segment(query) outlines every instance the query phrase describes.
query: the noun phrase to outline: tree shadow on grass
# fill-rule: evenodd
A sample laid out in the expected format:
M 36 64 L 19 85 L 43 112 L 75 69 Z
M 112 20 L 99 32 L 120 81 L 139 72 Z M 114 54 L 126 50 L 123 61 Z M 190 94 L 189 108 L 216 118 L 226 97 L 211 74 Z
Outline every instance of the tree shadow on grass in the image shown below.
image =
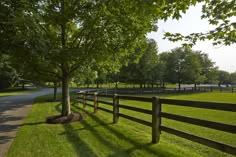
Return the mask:
M 90 147 L 80 136 L 80 134 L 74 130 L 73 126 L 70 123 L 62 125 L 65 127 L 66 136 L 69 141 L 73 146 L 75 151 L 76 151 L 77 155 L 83 157 L 98 157 L 98 156 Z
M 108 124 L 99 118 L 94 114 L 92 114 L 84 109 L 80 107 L 74 105 L 74 107 L 86 113 L 93 121 L 97 123 L 96 127 L 90 125 L 86 120 L 82 121 L 81 124 L 85 127 L 82 129 L 89 131 L 89 133 L 93 135 L 101 144 L 105 146 L 113 152 L 109 157 L 122 156 L 129 156 L 133 153 L 132 152 L 136 151 L 140 149 L 148 154 L 155 156 L 166 157 L 172 156 L 176 156 L 174 153 L 169 150 L 165 150 L 165 151 L 158 149 L 159 150 L 152 148 L 149 147 L 155 144 L 149 143 L 141 142 L 136 139 L 132 138 L 127 132 L 122 132 L 115 128 L 114 129 L 114 124 Z M 128 148 L 128 149 L 121 146 L 117 143 L 108 139 L 106 139 L 106 136 L 104 136 L 95 128 L 99 126 L 100 126 L 107 131 L 107 135 L 108 134 L 114 135 L 120 139 L 121 139 L 132 145 L 132 147 Z M 70 141 L 75 142 L 74 144 L 77 148 L 78 146 L 78 140 L 70 139 Z M 78 137 L 78 131 L 81 129 L 76 129 L 78 130 L 73 130 L 75 138 L 77 135 Z M 81 151 L 86 151 L 82 149 L 81 149 L 78 153 Z M 71 129 L 73 129 L 70 125 L 71 124 L 67 124 L 69 125 Z M 81 143 L 85 145 L 87 144 L 85 143 Z M 81 140 L 80 136 L 79 140 Z M 90 155 L 85 155 L 88 156 Z
M 58 134 L 61 135 L 66 135 L 66 137 L 71 144 L 73 145 L 74 149 L 76 152 L 77 156 L 86 157 L 98 157 L 97 155 L 89 146 L 80 136 L 80 135 L 77 131 L 81 129 L 74 130 L 73 125 L 70 123 L 64 123 L 66 124 L 62 124 L 65 130 L 65 132 Z M 60 103 L 55 106 L 56 111 L 61 112 L 61 103 Z M 71 104 L 73 105 L 77 104 L 75 103 Z M 84 129 L 88 129 L 86 128 L 83 128 L 80 130 Z

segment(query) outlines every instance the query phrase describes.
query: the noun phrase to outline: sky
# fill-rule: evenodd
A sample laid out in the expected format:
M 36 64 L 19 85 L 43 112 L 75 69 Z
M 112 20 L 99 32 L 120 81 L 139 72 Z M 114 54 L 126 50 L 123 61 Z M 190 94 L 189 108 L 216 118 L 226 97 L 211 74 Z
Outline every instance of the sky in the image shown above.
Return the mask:
M 214 28 L 214 26 L 208 24 L 208 21 L 204 19 L 202 21 L 201 16 L 201 4 L 198 4 L 198 5 L 190 7 L 190 8 L 182 17 L 179 21 L 170 19 L 171 20 L 163 21 L 159 21 L 157 25 L 159 27 L 157 32 L 152 32 L 148 34 L 148 38 L 152 38 L 153 39 L 157 42 L 158 46 L 159 53 L 171 50 L 172 49 L 181 46 L 181 42 L 176 42 L 174 43 L 167 40 L 168 39 L 164 40 L 163 37 L 164 32 L 180 33 L 184 35 L 187 35 L 194 32 L 196 33 L 199 32 L 206 32 L 209 30 Z M 192 48 L 195 50 L 199 50 L 203 52 L 208 54 L 210 59 L 214 62 L 216 66 L 218 66 L 220 70 L 224 70 L 230 72 L 236 72 L 236 44 L 235 44 L 228 46 L 219 45 L 217 46 L 213 46 L 211 41 L 200 41 Z

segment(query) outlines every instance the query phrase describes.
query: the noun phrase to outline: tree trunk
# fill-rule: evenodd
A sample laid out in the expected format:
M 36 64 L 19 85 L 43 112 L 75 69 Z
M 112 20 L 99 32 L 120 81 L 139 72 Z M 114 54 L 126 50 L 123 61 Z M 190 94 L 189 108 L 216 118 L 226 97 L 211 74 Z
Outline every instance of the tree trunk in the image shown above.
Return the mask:
M 116 79 L 115 85 L 115 89 L 118 89 L 118 81 Z
M 57 101 L 57 81 L 53 82 L 54 84 L 54 94 L 53 101 Z
M 162 88 L 165 88 L 165 81 L 162 81 Z
M 89 83 L 87 83 L 87 88 L 89 88 Z
M 69 87 L 69 76 L 68 76 L 64 74 L 64 76 L 62 78 L 62 114 L 61 112 L 62 116 L 69 116 L 71 113 L 70 106 L 70 102 Z
M 178 89 L 180 92 L 181 88 L 181 84 L 182 83 L 178 82 Z
M 197 90 L 197 84 L 195 82 L 194 86 L 194 90 Z
M 25 83 L 23 81 L 22 86 L 23 91 L 25 88 Z
M 99 87 L 99 82 L 97 78 L 96 82 L 97 86 L 96 88 L 98 89 Z

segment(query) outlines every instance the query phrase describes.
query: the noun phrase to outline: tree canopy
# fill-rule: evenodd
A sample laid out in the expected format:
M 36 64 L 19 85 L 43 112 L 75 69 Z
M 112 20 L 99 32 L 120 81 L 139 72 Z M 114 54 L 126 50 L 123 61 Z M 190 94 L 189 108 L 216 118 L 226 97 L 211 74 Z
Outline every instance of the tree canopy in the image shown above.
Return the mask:
M 201 18 L 203 19 L 207 19 L 210 25 L 216 26 L 215 27 L 215 28 L 206 32 L 190 33 L 192 34 L 186 35 L 186 36 L 179 33 L 171 33 L 169 32 L 165 33 L 165 38 L 169 39 L 171 41 L 185 41 L 184 45 L 193 46 L 198 41 L 212 40 L 213 41 L 213 45 L 228 45 L 235 44 L 236 42 L 236 20 L 235 18 L 236 14 L 235 9 L 236 11 L 236 1 L 234 0 L 208 0 L 206 1 L 202 1 L 202 14 Z
M 13 60 L 17 60 L 26 67 L 22 69 L 35 69 L 47 77 L 55 76 L 62 81 L 62 115 L 67 117 L 70 113 L 69 83 L 75 75 L 79 75 L 87 67 L 103 67 L 116 72 L 134 56 L 137 51 L 134 50 L 145 40 L 146 33 L 157 29 L 156 24 L 158 20 L 172 18 L 179 19 L 181 16 L 181 12 L 185 12 L 191 6 L 203 0 L 164 1 L 156 0 L 145 1 L 139 0 L 100 0 L 96 1 L 92 0 L 82 0 L 84 1 L 72 0 L 68 1 L 64 0 L 35 0 L 31 1 L 21 0 L 2 0 L 0 3 L 0 33 L 1 37 L 0 42 L 1 46 L 0 51 L 12 56 Z M 212 23 L 219 24 L 217 21 L 222 20 L 225 25 L 220 25 L 220 28 L 225 28 L 217 32 L 224 32 L 223 37 L 218 33 L 210 32 L 214 40 L 219 40 L 223 39 L 227 45 L 234 41 L 232 35 L 236 32 L 231 32 L 231 27 L 234 24 L 227 23 L 227 19 L 235 14 L 234 8 L 230 7 L 228 2 L 222 3 L 216 0 L 205 1 L 203 13 L 204 17 L 210 18 Z M 220 18 L 215 12 L 220 11 Z M 233 9 L 226 10 L 227 6 Z M 227 15 L 224 19 L 223 12 Z
M 8 41 L 13 45 L 12 50 L 12 54 L 19 59 L 23 59 L 25 55 L 32 60 L 36 60 L 36 63 L 46 64 L 50 67 L 54 67 L 62 82 L 62 115 L 70 115 L 69 82 L 79 68 L 92 64 L 100 64 L 108 66 L 112 70 L 119 68 L 125 62 L 127 57 L 134 52 L 134 48 L 145 38 L 145 34 L 155 29 L 155 24 L 158 19 L 165 19 L 171 16 L 177 18 L 181 10 L 186 10 L 189 6 L 196 2 L 181 2 L 177 3 L 158 1 L 140 1 L 132 0 L 128 1 L 124 0 L 116 1 L 103 0 L 97 1 L 89 0 L 81 1 L 73 0 L 69 1 L 61 0 L 46 0 L 24 1 L 26 0 L 10 1 L 5 0 L 0 2 L 3 9 L 0 14 L 5 17 L 1 25 L 3 30 L 4 41 Z M 9 31 L 8 26 L 12 26 L 13 37 L 8 36 Z M 52 72 L 51 70 L 44 68 L 44 71 Z M 35 67 L 42 66 L 35 64 Z M 30 62 L 29 67 L 34 62 Z M 9 16 L 4 15 L 9 14 Z
M 125 66 L 122 68 L 121 69 L 118 75 L 119 75 L 119 80 L 123 82 L 136 83 L 140 84 L 142 87 L 142 84 L 149 83 L 153 83 L 156 79 L 154 78 L 156 73 L 155 72 L 156 65 L 157 61 L 158 50 L 157 49 L 157 45 L 155 41 L 151 39 L 147 40 L 146 39 L 145 46 L 139 48 L 140 53 L 141 55 L 137 62 L 131 62 L 126 66 Z

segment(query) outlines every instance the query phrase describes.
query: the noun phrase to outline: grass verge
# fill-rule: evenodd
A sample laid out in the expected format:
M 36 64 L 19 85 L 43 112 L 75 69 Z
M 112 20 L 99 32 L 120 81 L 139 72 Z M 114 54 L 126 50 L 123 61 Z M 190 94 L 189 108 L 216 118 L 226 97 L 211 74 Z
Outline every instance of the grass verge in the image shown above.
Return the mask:
M 14 96 L 19 95 L 23 95 L 31 93 L 38 90 L 39 89 L 29 89 L 15 88 L 9 88 L 11 89 L 0 90 L 0 97 Z

